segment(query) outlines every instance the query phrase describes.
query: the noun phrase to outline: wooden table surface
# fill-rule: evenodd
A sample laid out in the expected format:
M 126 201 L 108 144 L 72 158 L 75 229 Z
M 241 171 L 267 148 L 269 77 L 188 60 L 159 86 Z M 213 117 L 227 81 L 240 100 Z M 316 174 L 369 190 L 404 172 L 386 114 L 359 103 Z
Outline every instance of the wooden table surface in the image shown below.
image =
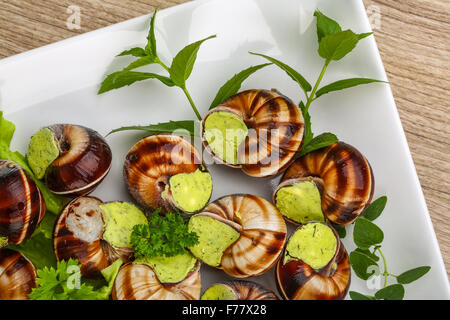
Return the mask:
M 447 269 L 450 275 L 450 143 L 449 107 L 450 97 L 450 25 L 449 20 L 450 4 L 449 0 L 363 0 L 373 23 L 378 23 L 374 32 L 391 85 L 403 125 L 422 186 Z M 153 12 L 155 7 L 167 8 L 187 1 L 185 0 L 48 0 L 44 1 L 30 0 L 0 0 L 0 58 L 9 56 L 128 19 Z M 66 10 L 72 5 L 81 7 L 81 28 L 77 30 L 69 30 L 65 24 L 69 15 Z

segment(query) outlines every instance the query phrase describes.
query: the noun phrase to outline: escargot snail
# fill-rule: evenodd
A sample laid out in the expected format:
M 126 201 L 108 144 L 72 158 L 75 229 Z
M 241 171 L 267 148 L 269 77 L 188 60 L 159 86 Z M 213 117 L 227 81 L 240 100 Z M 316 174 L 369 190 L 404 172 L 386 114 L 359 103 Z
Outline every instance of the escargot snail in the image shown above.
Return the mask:
M 336 232 L 330 226 L 320 222 L 311 222 L 303 225 L 298 228 L 289 239 L 285 250 L 284 257 L 277 262 L 276 274 L 277 282 L 280 292 L 284 298 L 291 300 L 320 300 L 343 299 L 346 295 L 348 291 L 350 283 L 350 267 L 348 255 Z
M 28 299 L 28 295 L 31 293 L 32 289 L 36 287 L 36 280 L 37 276 L 35 267 L 30 261 L 19 252 L 13 250 L 2 248 L 4 249 L 0 249 L 0 300 L 24 300 Z
M 53 193 L 63 195 L 85 195 L 92 191 L 96 188 L 101 181 L 105 178 L 111 167 L 112 155 L 110 148 L 104 138 L 96 132 L 83 126 L 67 124 L 57 124 L 42 129 L 33 135 L 30 141 L 27 157 L 30 166 L 38 179 L 44 178 L 47 185 Z
M 203 209 L 208 202 L 212 192 L 212 180 L 210 175 L 202 164 L 200 153 L 188 140 L 173 134 L 158 134 L 143 139 L 133 146 L 126 157 L 124 168 L 124 176 L 130 192 L 136 201 L 142 205 L 154 209 L 161 208 L 163 212 L 169 212 L 174 209 L 189 213 L 194 213 Z
M 122 266 L 115 280 L 112 293 L 113 300 L 196 300 L 200 299 L 201 288 L 200 263 L 195 259 L 190 258 L 188 253 L 179 257 L 154 259 L 152 265 L 142 262 L 136 262 L 127 264 Z M 164 275 L 163 270 L 167 273 L 176 272 L 176 278 L 168 279 L 169 275 Z M 185 268 L 187 262 L 189 267 Z
M 34 231 L 42 220 L 46 211 L 45 203 L 41 192 L 36 184 L 20 166 L 13 162 L 4 160 L 0 160 L 0 193 L 1 197 L 0 204 L 0 248 L 9 244 L 19 244 L 31 236 Z
M 200 213 L 191 217 L 188 224 L 189 231 L 197 233 L 199 240 L 197 244 L 189 248 L 194 256 L 211 266 L 222 269 L 228 274 L 234 277 L 241 278 L 260 275 L 272 267 L 277 260 L 284 246 L 286 237 L 286 225 L 280 213 L 269 201 L 254 195 L 231 195 L 219 199 L 211 203 Z
M 369 205 L 373 195 L 374 187 L 374 176 L 370 165 L 366 158 L 355 148 L 343 142 L 337 142 L 329 146 L 312 152 L 296 160 L 285 173 L 280 184 L 274 193 L 274 202 L 282 214 L 290 221 L 296 223 L 303 223 L 314 220 L 323 221 L 325 218 L 336 224 L 347 225 L 354 221 L 365 208 Z
M 206 149 L 214 158 L 231 167 L 241 168 L 246 174 L 255 177 L 267 177 L 276 175 L 284 170 L 293 160 L 303 141 L 304 127 L 304 120 L 298 107 L 288 98 L 274 91 L 260 90 L 249 90 L 234 95 L 206 114 L 202 121 L 201 133 L 203 142 Z
M 215 284 L 207 289 L 202 296 L 201 300 L 278 300 L 277 296 L 271 291 L 266 289 L 260 285 L 254 282 L 250 281 L 238 280 L 228 282 Z
M 84 276 L 91 277 L 98 276 L 103 269 L 107 267 L 120 257 L 124 261 L 128 261 L 133 252 L 130 248 L 130 238 L 134 225 L 149 223 L 143 212 L 131 204 L 123 202 L 104 203 L 99 199 L 92 197 L 80 197 L 71 201 L 58 216 L 55 226 L 53 237 L 53 243 L 55 254 L 58 260 L 77 259 L 81 267 L 81 272 Z

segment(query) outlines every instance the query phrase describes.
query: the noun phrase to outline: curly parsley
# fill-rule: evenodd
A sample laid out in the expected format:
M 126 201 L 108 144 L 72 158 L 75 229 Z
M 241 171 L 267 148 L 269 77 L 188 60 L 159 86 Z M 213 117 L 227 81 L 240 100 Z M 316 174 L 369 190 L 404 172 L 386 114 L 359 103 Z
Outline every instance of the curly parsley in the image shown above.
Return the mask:
M 160 256 L 172 257 L 186 252 L 186 247 L 190 247 L 198 243 L 198 237 L 196 233 L 188 231 L 188 227 L 182 217 L 179 213 L 170 213 L 160 216 L 160 208 L 152 213 L 152 217 L 147 225 L 136 225 L 133 229 L 131 237 L 131 245 L 135 252 L 136 259 L 143 258 L 148 258 Z

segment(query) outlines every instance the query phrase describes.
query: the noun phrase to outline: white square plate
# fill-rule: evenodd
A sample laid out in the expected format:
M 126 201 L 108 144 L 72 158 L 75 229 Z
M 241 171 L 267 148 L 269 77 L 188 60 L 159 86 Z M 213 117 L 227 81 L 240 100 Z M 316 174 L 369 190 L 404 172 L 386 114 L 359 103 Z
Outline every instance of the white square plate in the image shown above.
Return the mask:
M 114 58 L 121 50 L 144 45 L 150 17 L 145 16 L 82 35 L 0 61 L 0 102 L 7 117 L 18 126 L 12 146 L 25 153 L 30 136 L 40 128 L 53 123 L 75 123 L 90 127 L 104 134 L 117 127 L 195 118 L 187 101 L 179 89 L 165 87 L 157 81 L 147 81 L 99 96 L 96 93 L 105 74 L 118 70 L 131 61 L 128 57 Z M 356 147 L 369 159 L 374 171 L 376 184 L 374 199 L 382 195 L 388 195 L 388 204 L 382 216 L 377 222 L 385 232 L 383 247 L 390 273 L 397 274 L 421 265 L 431 265 L 431 271 L 419 281 L 407 285 L 406 299 L 446 299 L 450 298 L 448 280 L 438 245 L 390 88 L 384 84 L 372 84 L 324 96 L 313 104 L 311 111 L 314 133 L 331 131 L 344 141 Z M 302 35 L 299 31 L 299 9 L 297 0 L 200 0 L 161 11 L 157 19 L 157 34 L 160 57 L 167 63 L 187 44 L 213 34 L 219 36 L 203 44 L 188 86 L 201 113 L 206 112 L 219 87 L 234 74 L 251 65 L 263 63 L 261 58 L 249 55 L 248 51 L 260 52 L 276 57 L 297 69 L 308 79 L 316 79 L 324 61 L 317 54 L 316 30 L 314 24 Z M 355 51 L 338 63 L 331 63 L 323 84 L 347 77 L 365 77 L 387 79 L 373 36 L 359 43 Z M 131 201 L 122 178 L 123 158 L 131 146 L 141 137 L 143 133 L 125 132 L 108 137 L 114 156 L 113 166 L 110 174 L 94 194 L 105 201 L 122 200 Z M 210 168 L 214 182 L 213 199 L 232 193 L 251 193 L 270 199 L 273 187 L 277 179 L 264 183 L 247 177 L 239 171 L 216 165 Z M 320 10 L 337 20 L 342 25 L 359 33 L 371 31 L 362 0 L 336 1 L 327 0 L 319 4 Z M 245 82 L 242 89 L 259 88 L 276 88 L 296 102 L 303 98 L 297 85 L 279 69 L 272 66 L 261 70 Z M 202 266 L 203 287 L 206 288 L 214 282 L 228 279 L 222 271 Z M 352 275 L 351 290 L 372 294 L 365 282 Z M 276 291 L 274 275 L 272 270 L 255 280 Z M 348 235 L 344 243 L 349 252 L 355 248 Z M 145 69 L 160 72 L 158 68 L 150 66 Z

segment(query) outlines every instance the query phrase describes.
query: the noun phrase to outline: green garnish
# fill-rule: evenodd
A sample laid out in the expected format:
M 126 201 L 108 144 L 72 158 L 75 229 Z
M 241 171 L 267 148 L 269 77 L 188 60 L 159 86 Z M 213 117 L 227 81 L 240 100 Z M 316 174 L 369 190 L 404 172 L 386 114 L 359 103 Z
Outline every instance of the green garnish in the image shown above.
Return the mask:
M 29 296 L 30 300 L 108 300 L 111 294 L 114 281 L 123 262 L 119 259 L 102 271 L 104 285 L 96 288 L 87 280 L 82 277 L 80 272 L 81 268 L 77 260 L 70 259 L 69 261 L 61 261 L 57 263 L 56 269 L 45 267 L 37 271 L 38 278 L 36 282 L 38 286 L 32 290 Z
M 315 150 L 323 148 L 338 141 L 338 139 L 333 133 L 324 133 L 315 137 L 312 131 L 309 110 L 312 103 L 321 96 L 331 92 L 342 90 L 360 85 L 383 81 L 367 78 L 353 78 L 341 80 L 327 85 L 319 89 L 319 85 L 323 79 L 328 66 L 331 62 L 340 60 L 346 56 L 355 48 L 359 41 L 371 35 L 373 33 L 367 33 L 357 34 L 350 30 L 343 30 L 337 22 L 316 10 L 315 15 L 317 19 L 317 33 L 319 45 L 318 54 L 325 60 L 324 65 L 313 87 L 299 72 L 286 64 L 274 58 L 263 54 L 250 52 L 250 54 L 261 56 L 286 72 L 289 77 L 299 84 L 306 98 L 306 104 L 302 101 L 298 104 L 301 110 L 305 121 L 305 136 L 302 149 L 298 155 L 300 157 Z
M 186 80 L 190 77 L 199 50 L 202 43 L 210 39 L 215 37 L 215 35 L 205 38 L 189 45 L 184 48 L 175 56 L 170 67 L 163 63 L 158 56 L 155 33 L 155 25 L 156 15 L 158 10 L 156 8 L 151 20 L 149 33 L 147 37 L 147 44 L 145 48 L 132 48 L 121 53 L 117 56 L 124 56 L 129 55 L 138 57 L 138 59 L 122 70 L 111 74 L 106 77 L 102 84 L 98 94 L 104 93 L 108 91 L 130 85 L 138 81 L 150 79 L 156 79 L 160 81 L 164 84 L 170 87 L 176 86 L 182 89 L 198 119 L 202 119 L 195 104 L 186 87 Z M 168 76 L 164 76 L 154 73 L 150 73 L 130 71 L 149 64 L 159 64 L 168 74 Z
M 403 285 L 417 280 L 426 274 L 430 269 L 429 265 L 415 268 L 398 275 L 394 275 L 388 271 L 387 261 L 381 249 L 384 238 L 384 232 L 376 225 L 372 221 L 379 217 L 385 208 L 387 201 L 387 197 L 383 196 L 372 202 L 360 215 L 355 222 L 353 236 L 354 242 L 358 248 L 351 252 L 349 256 L 351 266 L 357 276 L 363 280 L 367 280 L 372 277 L 377 277 L 384 278 L 384 286 L 372 296 L 365 295 L 354 291 L 350 291 L 350 296 L 353 300 L 368 299 L 401 300 L 404 296 L 405 290 Z M 388 285 L 388 278 L 396 278 L 397 284 Z M 383 272 L 379 272 L 380 268 L 378 262 L 380 258 L 383 263 Z
M 187 252 L 186 248 L 194 245 L 198 243 L 198 237 L 196 233 L 188 231 L 188 227 L 180 213 L 168 213 L 163 216 L 160 215 L 160 208 L 152 213 L 152 217 L 148 224 L 143 224 L 134 226 L 131 236 L 131 246 L 134 250 L 136 259 L 145 258 L 160 257 L 162 256 L 171 257 L 182 254 Z

